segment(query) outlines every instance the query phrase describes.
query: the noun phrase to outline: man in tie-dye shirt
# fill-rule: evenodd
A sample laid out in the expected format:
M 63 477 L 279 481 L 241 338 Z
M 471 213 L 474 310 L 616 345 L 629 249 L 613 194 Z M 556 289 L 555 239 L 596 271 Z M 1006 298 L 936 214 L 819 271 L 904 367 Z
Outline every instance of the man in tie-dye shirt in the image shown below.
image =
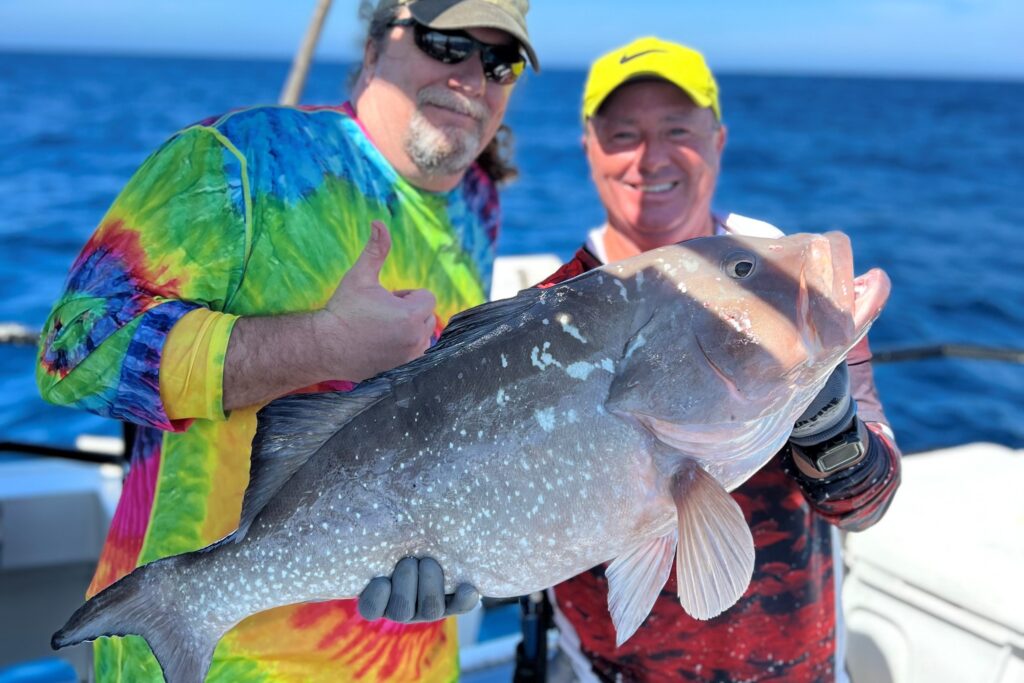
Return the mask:
M 234 530 L 248 479 L 249 451 L 259 406 L 288 392 L 344 387 L 419 356 L 450 316 L 487 298 L 499 216 L 496 184 L 510 172 L 495 141 L 514 82 L 529 61 L 538 68 L 526 31 L 527 0 L 381 0 L 363 4 L 371 21 L 363 61 L 349 104 L 322 108 L 260 107 L 236 111 L 181 130 L 149 158 L 129 181 L 73 265 L 65 290 L 46 324 L 36 377 L 44 398 L 139 425 L 122 494 L 90 591 L 90 596 L 145 562 L 202 548 Z M 289 606 L 255 615 L 228 633 L 219 643 L 207 681 L 448 681 L 459 674 L 454 620 L 406 624 L 361 619 L 352 600 Z M 100 681 L 161 681 L 161 670 L 141 637 L 101 638 L 96 645 L 96 678 Z

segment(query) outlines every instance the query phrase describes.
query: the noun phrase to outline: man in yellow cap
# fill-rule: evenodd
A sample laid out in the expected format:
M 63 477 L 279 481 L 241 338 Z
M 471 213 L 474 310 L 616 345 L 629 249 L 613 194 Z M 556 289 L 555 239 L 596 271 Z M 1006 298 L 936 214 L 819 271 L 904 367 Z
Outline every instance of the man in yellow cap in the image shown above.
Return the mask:
M 137 435 L 128 446 L 131 465 L 89 593 L 90 597 L 142 564 L 205 547 L 238 528 L 245 492 L 273 486 L 273 467 L 249 466 L 259 406 L 294 391 L 349 390 L 355 383 L 420 356 L 451 315 L 487 300 L 500 215 L 497 186 L 512 170 L 494 143 L 516 80 L 529 62 L 538 65 L 526 28 L 527 0 L 377 0 L 362 2 L 369 28 L 361 68 L 348 103 L 315 108 L 257 107 L 241 109 L 186 127 L 174 135 L 137 170 L 86 244 L 46 325 L 36 376 L 45 399 L 134 423 Z M 445 597 L 441 568 L 428 558 L 408 558 L 388 577 L 371 582 L 360 600 L 332 601 L 288 606 L 256 614 L 215 639 L 161 619 L 162 630 L 147 637 L 100 638 L 95 645 L 96 681 L 154 682 L 212 656 L 208 682 L 451 681 L 459 677 L 455 620 L 440 618 L 476 605 L 476 591 L 466 585 Z M 240 566 L 238 579 L 217 590 L 240 601 L 254 588 Z
M 844 681 L 842 622 L 837 599 L 843 565 L 838 560 L 838 529 L 861 530 L 874 524 L 884 513 L 899 483 L 899 453 L 876 393 L 866 339 L 853 350 L 795 426 L 786 449 L 733 493 L 753 530 L 757 560 L 750 588 L 735 606 L 708 622 L 695 621 L 679 607 L 674 570 L 643 626 L 622 647 L 617 647 L 607 603 L 608 589 L 602 565 L 549 590 L 561 648 L 549 681 Z M 610 52 L 592 64 L 583 98 L 584 147 L 596 188 L 606 211 L 606 223 L 592 230 L 574 258 L 540 286 L 551 285 L 606 263 L 686 239 L 723 234 L 775 237 L 782 233 L 769 223 L 711 209 L 727 135 L 715 80 L 700 53 L 678 44 L 647 36 Z

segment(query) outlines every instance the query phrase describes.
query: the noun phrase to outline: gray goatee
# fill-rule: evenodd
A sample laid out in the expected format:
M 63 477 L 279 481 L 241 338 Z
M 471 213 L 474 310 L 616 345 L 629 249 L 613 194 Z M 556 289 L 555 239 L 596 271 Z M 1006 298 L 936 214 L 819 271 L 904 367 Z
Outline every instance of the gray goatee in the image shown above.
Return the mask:
M 404 142 L 405 151 L 421 173 L 429 176 L 452 175 L 464 172 L 476 158 L 482 148 L 483 128 L 489 112 L 483 104 L 462 96 L 442 86 L 433 86 L 421 90 L 417 97 L 417 107 L 413 114 Z M 422 107 L 428 104 L 471 116 L 477 123 L 476 130 L 467 130 L 454 126 L 436 126 L 422 112 Z

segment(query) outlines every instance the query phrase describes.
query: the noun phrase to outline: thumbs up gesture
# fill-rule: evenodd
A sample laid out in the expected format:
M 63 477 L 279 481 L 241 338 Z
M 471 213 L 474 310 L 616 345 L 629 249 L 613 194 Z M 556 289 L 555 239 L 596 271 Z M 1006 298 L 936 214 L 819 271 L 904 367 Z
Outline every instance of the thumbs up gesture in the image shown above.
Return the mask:
M 391 249 L 391 238 L 385 224 L 374 220 L 369 241 L 355 263 L 344 276 L 328 302 L 314 317 L 314 331 L 317 343 L 334 378 L 360 381 L 417 358 L 428 348 L 436 323 L 434 312 L 436 297 L 426 289 L 389 291 L 380 284 L 380 271 Z

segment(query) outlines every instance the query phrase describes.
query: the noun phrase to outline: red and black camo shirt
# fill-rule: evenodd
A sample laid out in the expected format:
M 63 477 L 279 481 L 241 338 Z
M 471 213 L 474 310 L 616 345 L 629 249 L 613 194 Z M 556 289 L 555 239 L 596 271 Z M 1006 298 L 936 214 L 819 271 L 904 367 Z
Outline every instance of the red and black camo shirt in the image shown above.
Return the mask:
M 820 481 L 801 476 L 785 449 L 733 493 L 752 530 L 757 552 L 752 583 L 738 603 L 711 621 L 696 621 L 683 611 L 677 598 L 674 568 L 644 625 L 618 649 L 607 603 L 607 581 L 600 565 L 553 588 L 557 623 L 562 632 L 562 647 L 574 649 L 573 659 L 586 658 L 594 678 L 604 681 L 673 681 L 736 682 L 740 681 L 831 682 L 841 679 L 837 633 L 841 626 L 836 593 L 842 569 L 836 566 L 838 536 L 832 527 L 852 531 L 867 529 L 883 516 L 900 482 L 900 453 L 893 440 L 874 385 L 869 346 L 865 338 L 848 356 L 852 392 L 858 404 L 858 416 L 868 424 L 871 444 L 863 462 Z M 548 287 L 602 265 L 598 258 L 583 246 L 572 259 L 538 286 Z

